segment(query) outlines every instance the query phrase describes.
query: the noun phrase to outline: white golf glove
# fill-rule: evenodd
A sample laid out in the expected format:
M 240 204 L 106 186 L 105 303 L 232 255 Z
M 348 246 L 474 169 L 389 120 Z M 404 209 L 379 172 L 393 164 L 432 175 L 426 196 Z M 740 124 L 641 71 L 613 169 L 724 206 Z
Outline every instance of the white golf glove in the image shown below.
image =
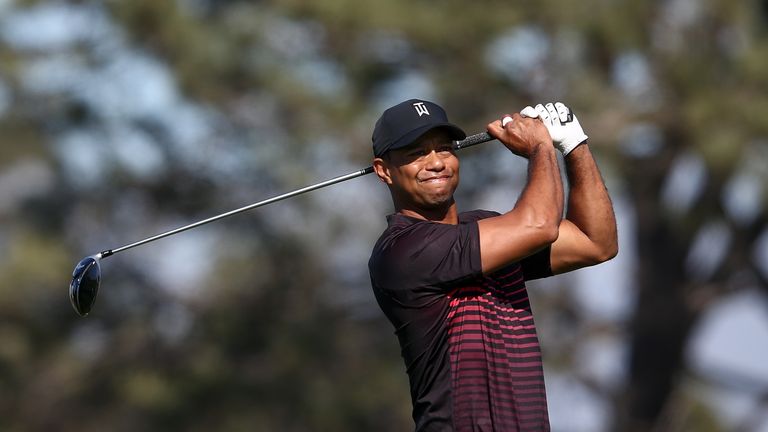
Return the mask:
M 564 156 L 568 155 L 574 148 L 586 141 L 588 137 L 584 132 L 577 118 L 567 106 L 560 102 L 553 103 L 539 104 L 534 108 L 530 106 L 525 107 L 520 113 L 524 116 L 533 118 L 540 117 L 548 130 L 555 146 Z

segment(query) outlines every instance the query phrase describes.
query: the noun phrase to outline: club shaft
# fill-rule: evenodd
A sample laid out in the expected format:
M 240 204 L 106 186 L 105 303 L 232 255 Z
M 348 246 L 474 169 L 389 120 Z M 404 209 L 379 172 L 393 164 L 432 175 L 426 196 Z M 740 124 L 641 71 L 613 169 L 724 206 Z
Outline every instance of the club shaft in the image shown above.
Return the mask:
M 276 196 L 239 208 L 199 221 L 172 230 L 114 249 L 101 252 L 101 258 L 135 247 L 176 234 L 237 214 L 279 201 L 318 189 L 368 174 L 373 172 L 373 166 L 340 176 L 312 185 Z
M 104 258 L 117 253 L 201 226 L 237 214 L 315 190 L 351 179 L 369 174 L 374 171 L 372 166 L 343 175 L 312 185 L 276 196 L 199 221 L 171 230 L 156 235 L 142 240 L 113 249 L 105 250 L 98 254 L 99 258 Z M 454 142 L 454 148 L 458 150 L 464 148 L 492 140 L 493 138 L 486 132 L 481 133 L 469 136 L 463 140 Z

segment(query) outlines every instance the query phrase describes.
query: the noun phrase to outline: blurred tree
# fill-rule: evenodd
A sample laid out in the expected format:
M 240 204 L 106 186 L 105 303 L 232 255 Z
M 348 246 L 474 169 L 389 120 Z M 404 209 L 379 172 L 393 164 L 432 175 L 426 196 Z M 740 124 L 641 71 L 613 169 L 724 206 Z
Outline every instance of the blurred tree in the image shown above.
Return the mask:
M 438 99 L 468 131 L 481 130 L 492 116 L 538 101 L 561 99 L 576 108 L 616 195 L 629 202 L 634 218 L 635 274 L 628 274 L 637 295 L 630 318 L 609 323 L 587 316 L 555 292 L 539 294 L 540 326 L 554 316 L 574 339 L 543 336 L 549 368 L 564 368 L 614 407 L 609 430 L 721 430 L 708 406 L 686 388 L 686 379 L 708 380 L 691 371 L 684 358 L 687 340 L 703 312 L 725 293 L 754 286 L 768 290 L 766 257 L 755 252 L 766 233 L 768 134 L 766 1 L 559 2 L 386 2 L 322 1 L 109 0 L 105 2 L 0 2 L 0 341 L 0 430 L 408 430 L 411 426 L 407 382 L 391 330 L 372 302 L 365 267 L 368 250 L 382 227 L 387 196 L 377 197 L 363 181 L 281 204 L 105 262 L 104 288 L 91 318 L 78 320 L 66 305 L 65 278 L 80 253 L 112 246 L 368 163 L 371 125 L 382 108 L 410 95 Z M 631 346 L 626 380 L 610 388 L 581 375 L 573 364 L 577 346 L 601 331 L 622 334 Z M 504 166 L 497 153 L 477 151 L 466 155 L 461 202 L 474 205 L 500 189 L 507 191 L 516 168 Z

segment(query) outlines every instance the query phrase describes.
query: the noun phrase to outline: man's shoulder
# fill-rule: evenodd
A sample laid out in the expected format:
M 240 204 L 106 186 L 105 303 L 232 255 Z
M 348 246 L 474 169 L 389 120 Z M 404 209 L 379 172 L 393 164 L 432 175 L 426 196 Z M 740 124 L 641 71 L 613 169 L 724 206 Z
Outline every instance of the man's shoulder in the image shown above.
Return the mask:
M 459 224 L 448 224 L 414 218 L 403 215 L 391 215 L 387 228 L 378 239 L 369 260 L 369 272 L 375 289 L 401 289 L 405 287 L 424 286 L 435 286 L 457 280 L 480 273 L 479 237 L 476 220 L 495 215 L 491 212 L 478 212 L 474 211 L 461 215 Z
M 467 225 L 482 219 L 496 216 L 500 213 L 484 210 L 471 210 L 458 214 L 459 225 L 444 224 L 420 219 L 400 214 L 393 214 L 388 216 L 388 226 L 381 234 L 373 249 L 372 261 L 386 257 L 403 257 L 412 256 L 415 250 L 423 250 L 430 249 L 435 246 L 439 249 L 451 242 L 462 232 L 470 234 L 476 230 L 469 229 Z
M 406 235 L 425 235 L 433 231 L 431 228 L 451 226 L 436 222 L 424 220 L 397 213 L 387 216 L 388 225 L 379 238 L 376 246 L 382 246 L 382 243 L 386 243 L 388 239 L 397 238 Z M 499 216 L 498 212 L 479 209 L 459 213 L 458 218 L 460 224 L 465 224 L 492 217 Z
M 440 223 L 416 218 L 397 213 L 387 216 L 388 227 L 385 233 L 390 230 L 396 230 L 406 228 L 418 224 L 436 224 Z M 499 216 L 499 212 L 481 209 L 474 209 L 476 210 L 465 211 L 458 214 L 458 219 L 459 223 L 466 223 L 492 217 Z
M 459 222 L 464 223 L 476 221 L 492 217 L 499 216 L 500 213 L 493 211 L 478 209 L 474 210 L 463 212 L 459 214 Z
M 386 233 L 389 231 L 397 230 L 409 227 L 415 224 L 424 222 L 428 222 L 428 221 L 409 216 L 399 213 L 395 213 L 387 216 L 387 229 L 383 232 Z
M 388 216 L 387 219 L 388 224 L 386 228 L 380 236 L 374 247 L 374 251 L 391 248 L 393 244 L 400 243 L 396 240 L 412 236 L 420 236 L 423 230 L 418 229 L 429 226 L 432 222 L 415 218 L 397 213 Z
M 391 275 L 397 272 L 408 264 L 408 257 L 413 255 L 415 249 L 424 243 L 424 230 L 419 227 L 426 227 L 430 222 L 398 214 L 388 215 L 388 225 L 376 242 L 371 253 L 368 264 L 372 280 L 389 280 Z

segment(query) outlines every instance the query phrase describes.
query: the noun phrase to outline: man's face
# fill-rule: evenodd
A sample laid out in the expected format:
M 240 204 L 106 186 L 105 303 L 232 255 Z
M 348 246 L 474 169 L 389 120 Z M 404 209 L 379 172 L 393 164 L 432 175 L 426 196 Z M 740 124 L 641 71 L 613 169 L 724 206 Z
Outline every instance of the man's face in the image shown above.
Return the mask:
M 453 204 L 453 194 L 459 184 L 459 161 L 455 154 L 450 136 L 446 131 L 439 129 L 432 129 L 410 146 L 400 149 L 390 151 L 382 158 L 385 175 L 382 179 L 390 185 L 397 206 L 415 209 L 436 210 Z

